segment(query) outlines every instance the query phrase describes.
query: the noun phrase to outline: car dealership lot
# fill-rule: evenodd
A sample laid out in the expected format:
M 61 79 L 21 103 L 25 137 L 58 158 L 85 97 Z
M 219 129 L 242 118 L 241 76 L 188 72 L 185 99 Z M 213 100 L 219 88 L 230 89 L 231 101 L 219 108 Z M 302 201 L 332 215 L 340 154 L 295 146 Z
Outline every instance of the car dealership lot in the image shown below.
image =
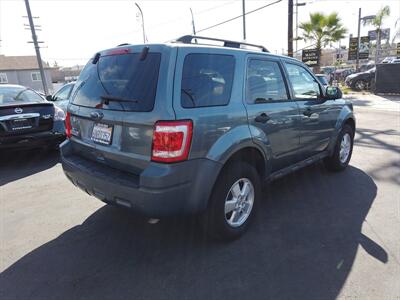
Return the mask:
M 333 299 L 337 297 L 349 299 L 398 299 L 400 295 L 400 123 L 398 98 L 353 94 L 357 124 L 356 141 L 351 166 L 342 173 L 329 173 L 320 165 L 312 166 L 277 181 L 266 187 L 263 202 L 254 224 L 246 235 L 234 242 L 225 244 L 207 240 L 194 219 L 170 219 L 151 224 L 146 219 L 117 208 L 108 207 L 74 187 L 64 176 L 56 153 L 39 151 L 3 153 L 0 157 L 0 299 L 73 299 L 77 298 L 104 299 L 240 299 Z

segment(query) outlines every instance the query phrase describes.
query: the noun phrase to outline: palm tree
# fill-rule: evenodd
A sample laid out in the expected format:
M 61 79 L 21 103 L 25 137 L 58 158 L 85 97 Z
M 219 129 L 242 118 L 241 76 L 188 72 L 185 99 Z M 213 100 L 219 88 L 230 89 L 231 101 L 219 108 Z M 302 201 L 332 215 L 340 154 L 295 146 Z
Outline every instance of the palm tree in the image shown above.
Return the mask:
M 384 18 L 385 18 L 390 15 L 390 7 L 388 6 L 384 6 L 384 7 L 380 9 L 374 18 L 370 19 L 363 20 L 363 25 L 371 25 L 375 26 L 375 30 L 377 34 L 376 44 L 375 57 L 375 62 L 378 63 L 381 40 L 381 29 L 383 22 Z
M 316 12 L 318 13 L 310 13 L 310 20 L 306 22 L 302 22 L 299 26 L 303 31 L 302 39 L 313 42 L 320 56 L 321 53 L 321 49 L 326 46 L 330 43 L 338 41 L 345 37 L 347 30 L 342 23 L 336 12 L 326 15 L 322 13 Z

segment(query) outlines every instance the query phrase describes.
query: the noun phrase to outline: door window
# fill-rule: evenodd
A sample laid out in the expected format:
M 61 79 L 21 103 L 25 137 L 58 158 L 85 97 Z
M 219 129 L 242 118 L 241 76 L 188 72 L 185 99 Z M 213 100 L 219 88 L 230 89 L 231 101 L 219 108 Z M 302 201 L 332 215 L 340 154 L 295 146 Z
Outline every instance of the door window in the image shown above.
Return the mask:
M 249 104 L 260 103 L 264 103 L 270 101 L 283 101 L 288 100 L 288 95 L 280 68 L 277 62 L 257 59 L 252 59 L 248 62 L 246 85 L 246 100 Z
M 69 98 L 68 97 L 70 93 L 71 89 L 74 86 L 72 85 L 69 85 L 65 86 L 57 92 L 54 96 L 55 101 L 65 100 Z
M 289 80 L 292 86 L 294 93 L 294 97 L 297 99 L 318 99 L 320 95 L 320 90 L 319 85 L 311 74 L 304 67 L 294 64 L 289 63 L 285 63 L 286 68 L 288 75 Z

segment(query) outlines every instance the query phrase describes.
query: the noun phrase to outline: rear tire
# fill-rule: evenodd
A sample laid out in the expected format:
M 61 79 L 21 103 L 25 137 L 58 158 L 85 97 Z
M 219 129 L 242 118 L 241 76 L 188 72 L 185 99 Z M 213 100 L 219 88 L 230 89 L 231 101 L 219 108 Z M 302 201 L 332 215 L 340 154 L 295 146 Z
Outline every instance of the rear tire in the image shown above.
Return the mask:
M 341 171 L 345 169 L 348 165 L 352 155 L 353 146 L 354 138 L 354 133 L 352 127 L 346 124 L 341 131 L 338 136 L 333 154 L 331 156 L 324 159 L 324 164 L 327 169 L 333 171 Z
M 362 80 L 359 80 L 354 83 L 354 88 L 356 91 L 360 91 L 365 90 L 368 88 L 368 83 L 366 81 Z
M 260 183 L 260 178 L 255 168 L 251 165 L 245 162 L 232 162 L 224 168 L 215 184 L 212 194 L 209 201 L 209 205 L 206 211 L 202 217 L 202 224 L 207 234 L 211 237 L 220 240 L 232 240 L 238 238 L 247 230 L 249 225 L 253 219 L 256 211 L 261 194 Z

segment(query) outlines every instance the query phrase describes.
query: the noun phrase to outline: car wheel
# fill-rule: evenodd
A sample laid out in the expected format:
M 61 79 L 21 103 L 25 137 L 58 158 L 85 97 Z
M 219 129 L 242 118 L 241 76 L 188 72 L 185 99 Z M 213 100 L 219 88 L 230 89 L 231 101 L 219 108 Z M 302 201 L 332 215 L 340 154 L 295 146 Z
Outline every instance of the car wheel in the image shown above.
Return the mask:
M 215 185 L 211 196 L 208 208 L 203 216 L 202 223 L 208 235 L 214 238 L 222 240 L 232 240 L 241 236 L 246 230 L 254 217 L 261 192 L 259 175 L 253 166 L 244 162 L 232 162 L 224 168 Z
M 358 91 L 360 91 L 365 90 L 368 86 L 367 82 L 366 82 L 363 80 L 359 80 L 355 82 L 354 85 L 355 89 Z
M 336 171 L 340 171 L 345 169 L 349 163 L 352 154 L 354 138 L 354 133 L 352 127 L 348 125 L 345 125 L 339 135 L 335 146 L 334 153 L 329 157 L 325 158 L 324 163 L 328 170 Z

